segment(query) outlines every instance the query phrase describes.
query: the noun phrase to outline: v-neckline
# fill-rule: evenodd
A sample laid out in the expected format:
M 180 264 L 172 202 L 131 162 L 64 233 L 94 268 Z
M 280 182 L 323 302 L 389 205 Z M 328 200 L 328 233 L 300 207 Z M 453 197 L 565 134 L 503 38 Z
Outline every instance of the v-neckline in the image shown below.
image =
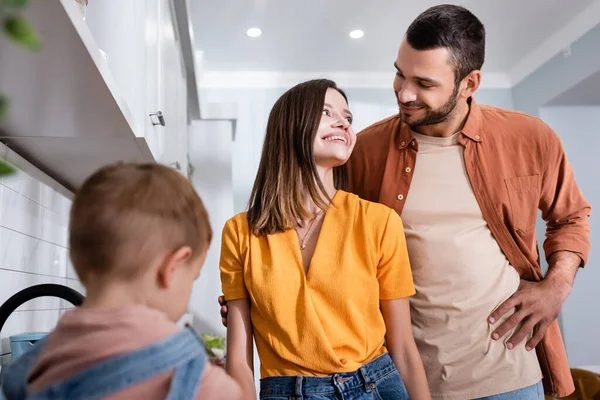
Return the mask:
M 326 229 L 326 226 L 331 209 L 335 206 L 336 198 L 340 192 L 338 189 L 332 198 L 329 208 L 324 212 L 321 228 L 318 234 L 314 250 L 311 258 L 308 264 L 308 268 L 306 271 L 304 267 L 304 262 L 301 250 L 298 244 L 297 235 L 295 229 L 291 229 L 289 233 L 293 235 L 294 239 L 293 243 L 294 251 L 296 262 L 297 267 L 301 270 L 305 282 L 308 282 L 311 276 L 312 276 L 313 264 L 321 246 L 321 240 L 323 233 Z

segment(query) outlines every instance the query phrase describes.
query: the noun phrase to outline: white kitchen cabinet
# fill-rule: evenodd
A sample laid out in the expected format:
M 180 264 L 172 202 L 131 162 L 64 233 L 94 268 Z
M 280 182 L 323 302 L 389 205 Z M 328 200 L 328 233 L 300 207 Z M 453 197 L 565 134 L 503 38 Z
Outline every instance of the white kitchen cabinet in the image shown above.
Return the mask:
M 185 72 L 173 9 L 169 2 L 161 1 L 161 20 L 163 21 L 161 38 L 159 47 L 161 52 L 160 63 L 159 98 L 161 102 L 159 106 L 163 113 L 166 124 L 162 129 L 164 134 L 163 139 L 165 144 L 162 158 L 163 162 L 178 167 L 185 175 L 187 171 L 187 93 Z
M 89 0 L 86 13 L 85 23 L 89 29 L 100 52 L 106 55 L 106 64 L 133 115 L 135 123 L 134 131 L 137 135 L 142 130 L 143 116 L 146 106 L 143 101 L 146 95 L 144 86 L 146 74 L 145 69 L 145 20 L 146 6 L 144 0 Z
M 0 125 L 0 140 L 70 190 L 76 189 L 87 176 L 100 166 L 117 161 L 156 161 L 170 165 L 178 163 L 185 174 L 187 167 L 187 124 L 189 107 L 194 115 L 199 113 L 197 101 L 189 102 L 189 96 L 197 96 L 193 64 L 188 66 L 194 38 L 189 35 L 181 45 L 178 18 L 188 18 L 188 0 L 89 0 L 85 22 L 74 0 L 39 0 L 30 3 L 24 15 L 40 32 L 44 47 L 40 53 L 27 52 L 0 37 L 0 88 L 12 101 L 7 120 Z M 165 126 L 154 125 L 149 114 L 160 111 L 164 115 Z M 177 3 L 177 19 L 172 11 L 173 3 Z M 194 86 L 187 80 L 191 74 Z
M 164 103 L 161 98 L 161 92 L 160 59 L 163 53 L 161 47 L 162 24 L 161 4 L 167 0 L 147 0 L 145 3 L 144 24 L 145 38 L 143 45 L 144 50 L 145 74 L 143 93 L 145 93 L 143 123 L 143 131 L 150 148 L 153 153 L 156 160 L 162 161 L 164 152 L 165 142 L 164 138 L 165 134 L 164 127 L 153 124 L 158 123 L 158 117 L 150 117 L 154 113 L 163 112 L 161 108 Z
M 175 15 L 172 11 L 173 3 L 169 0 L 97 0 L 89 2 L 86 21 L 101 50 L 106 53 L 108 65 L 133 113 L 136 124 L 134 135 L 144 138 L 155 160 L 167 164 L 181 163 L 179 152 L 180 143 L 186 136 L 186 126 L 182 126 L 179 107 L 186 107 L 179 98 L 180 93 L 186 90 L 185 72 L 183 68 L 181 50 L 177 38 Z M 150 114 L 161 112 L 166 125 L 156 125 L 158 118 Z

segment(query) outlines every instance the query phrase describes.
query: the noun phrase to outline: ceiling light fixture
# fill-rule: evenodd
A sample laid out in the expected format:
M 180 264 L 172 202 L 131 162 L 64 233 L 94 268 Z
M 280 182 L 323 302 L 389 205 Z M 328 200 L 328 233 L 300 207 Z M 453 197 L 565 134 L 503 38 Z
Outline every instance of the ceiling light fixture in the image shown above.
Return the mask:
M 351 38 L 356 39 L 362 38 L 364 36 L 364 32 L 361 30 L 354 30 L 350 32 L 349 35 Z
M 246 31 L 248 37 L 254 38 L 259 37 L 262 33 L 262 31 L 258 28 L 251 28 Z

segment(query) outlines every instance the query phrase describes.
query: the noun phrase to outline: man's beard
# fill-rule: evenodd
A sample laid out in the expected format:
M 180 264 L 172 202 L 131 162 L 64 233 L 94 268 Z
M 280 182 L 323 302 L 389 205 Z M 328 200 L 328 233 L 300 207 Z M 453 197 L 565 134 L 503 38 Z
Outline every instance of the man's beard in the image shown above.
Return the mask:
M 417 102 L 411 102 L 402 104 L 398 100 L 399 111 L 399 115 L 402 121 L 406 123 L 413 129 L 423 126 L 439 124 L 448 120 L 452 117 L 457 105 L 458 99 L 458 94 L 459 86 L 455 84 L 455 89 L 445 104 L 439 108 L 434 110 L 424 104 Z M 426 112 L 422 118 L 409 122 L 400 109 L 401 104 L 407 107 L 423 107 Z

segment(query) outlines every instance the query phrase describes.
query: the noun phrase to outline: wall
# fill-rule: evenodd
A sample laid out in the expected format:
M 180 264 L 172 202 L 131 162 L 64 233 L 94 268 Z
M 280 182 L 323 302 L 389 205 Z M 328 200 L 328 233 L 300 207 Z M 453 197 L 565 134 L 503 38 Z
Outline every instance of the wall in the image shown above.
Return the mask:
M 600 40 L 600 23 L 570 46 L 570 57 L 565 57 L 562 53 L 558 54 L 512 88 L 515 109 L 525 112 L 531 115 L 539 115 L 539 109 L 568 89 L 600 70 L 600 51 L 598 51 Z
M 225 330 L 221 323 L 217 298 L 221 293 L 220 276 L 218 267 L 220 251 L 221 233 L 225 222 L 234 215 L 232 173 L 232 147 L 231 122 L 225 121 L 195 121 L 189 126 L 188 141 L 190 152 L 190 163 L 194 166 L 195 170 L 191 178 L 193 184 L 203 201 L 208 212 L 213 232 L 213 240 L 209 249 L 204 266 L 199 277 L 194 286 L 189 308 L 194 314 L 196 327 L 199 331 L 222 335 L 226 334 Z
M 190 302 L 189 309 L 194 315 L 194 326 L 197 331 L 226 336 L 226 329 L 222 326 L 217 299 L 222 294 L 220 281 L 219 264 L 222 229 L 226 221 L 239 211 L 234 211 L 234 187 L 232 173 L 232 165 L 234 148 L 238 143 L 240 124 L 237 125 L 236 142 L 232 142 L 232 123 L 228 121 L 193 121 L 189 128 L 188 143 L 190 151 L 190 163 L 196 168 L 191 178 L 193 184 L 201 197 L 210 216 L 213 233 L 213 240 L 209 249 L 204 266 L 198 279 L 195 283 Z M 258 396 L 260 373 L 259 375 L 260 363 L 255 346 L 254 355 L 255 381 Z
M 564 304 L 561 316 L 562 329 L 569 359 L 571 366 L 596 365 L 600 369 L 600 343 L 598 339 L 600 332 L 600 320 L 596 316 L 600 307 L 600 299 L 598 295 L 598 282 L 600 282 L 600 270 L 598 266 L 596 250 L 600 245 L 600 236 L 595 228 L 598 218 L 594 214 L 600 207 L 600 159 L 597 154 L 600 147 L 600 106 L 593 107 L 545 107 L 540 110 L 540 117 L 560 135 L 568 158 L 573 168 L 580 189 L 592 206 L 593 210 L 590 220 L 592 227 L 591 232 L 592 250 L 586 268 L 579 271 L 572 294 Z
M 201 101 L 218 103 L 223 102 L 237 104 L 237 113 L 238 117 L 236 139 L 232 147 L 232 171 L 234 200 L 234 208 L 236 212 L 243 211 L 246 207 L 260 158 L 267 120 L 272 106 L 287 88 L 201 88 Z M 349 98 L 349 105 L 354 117 L 354 127 L 357 132 L 377 121 L 397 113 L 397 105 L 390 81 L 390 89 L 349 88 L 345 90 Z M 484 103 L 506 108 L 513 109 L 513 103 L 510 89 L 480 89 L 476 95 L 476 100 L 480 103 Z
M 36 284 L 47 283 L 56 283 L 70 286 L 83 293 L 83 289 L 77 280 L 68 258 L 67 239 L 69 213 L 71 202 L 66 191 L 26 161 L 0 143 L 0 157 L 7 159 L 20 168 L 19 172 L 13 175 L 0 178 L 0 304 L 20 290 Z M 11 335 L 31 331 L 47 331 L 53 328 L 63 310 L 72 307 L 64 301 L 54 298 L 41 298 L 26 303 L 10 316 L 0 334 L 1 339 Z M 2 353 L 6 353 L 6 348 L 2 348 Z

